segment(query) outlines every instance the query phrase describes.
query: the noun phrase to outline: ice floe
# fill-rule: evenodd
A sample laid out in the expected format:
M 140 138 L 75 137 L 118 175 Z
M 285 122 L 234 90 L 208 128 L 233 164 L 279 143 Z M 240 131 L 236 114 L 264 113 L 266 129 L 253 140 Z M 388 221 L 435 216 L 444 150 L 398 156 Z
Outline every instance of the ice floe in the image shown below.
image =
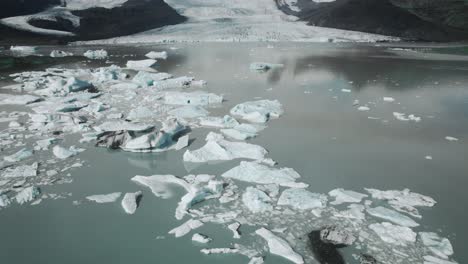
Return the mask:
M 272 200 L 267 194 L 260 190 L 254 187 L 249 186 L 243 194 L 242 197 L 243 204 L 252 212 L 255 213 L 260 213 L 273 210 Z
M 147 59 L 145 60 L 141 60 L 135 61 L 131 60 L 127 61 L 126 66 L 127 68 L 135 70 L 150 70 L 151 72 L 151 67 L 153 67 L 156 63 L 157 61 L 153 59 Z
M 380 206 L 373 208 L 367 208 L 367 212 L 371 215 L 378 218 L 389 221 L 402 226 L 411 227 L 415 227 L 420 225 L 417 223 L 409 217 L 390 209 Z
M 421 121 L 421 117 L 416 116 L 412 114 L 411 114 L 407 116 L 406 114 L 397 112 L 393 112 L 393 116 L 398 120 L 403 121 L 410 121 L 419 122 Z
M 416 240 L 416 233 L 409 228 L 391 224 L 387 222 L 372 224 L 368 227 L 372 230 L 385 242 L 392 244 L 403 246 L 407 245 L 409 243 L 414 243 Z
M 168 56 L 167 52 L 166 51 L 158 52 L 152 51 L 150 52 L 145 55 L 147 58 L 154 59 L 161 59 L 166 60 Z
M 53 147 L 53 153 L 57 158 L 62 159 L 66 159 L 74 156 L 84 151 L 84 149 L 78 148 L 77 148 L 74 146 L 69 147 L 68 149 L 57 145 Z
M 121 204 L 124 210 L 127 214 L 133 214 L 135 213 L 138 206 L 140 200 L 142 196 L 142 192 L 140 191 L 132 193 L 126 193 L 123 198 Z
M 330 196 L 335 197 L 335 201 L 332 201 L 331 204 L 336 205 L 338 205 L 344 203 L 357 203 L 361 202 L 362 199 L 368 196 L 368 195 L 349 190 L 345 190 L 341 188 L 340 188 L 330 191 L 329 194 Z
M 266 228 L 261 228 L 256 231 L 256 235 L 257 234 L 266 240 L 270 251 L 270 253 L 283 257 L 293 262 L 293 263 L 300 264 L 304 263 L 302 256 L 295 252 L 291 247 L 287 241 L 281 238 L 274 234 Z
M 169 234 L 173 234 L 176 237 L 180 237 L 184 236 L 193 230 L 194 230 L 204 225 L 202 221 L 190 219 L 181 225 L 169 231 Z
M 195 241 L 196 242 L 205 244 L 211 242 L 212 240 L 212 239 L 205 235 L 198 233 L 194 233 L 192 237 L 192 241 Z
M 122 193 L 120 192 L 115 192 L 113 193 L 106 194 L 102 194 L 87 196 L 86 198 L 87 200 L 96 202 L 97 203 L 111 203 L 117 201 L 120 197 Z
M 89 50 L 87 51 L 82 55 L 90 59 L 106 59 L 108 56 L 108 52 L 106 50 L 102 50 L 103 49 L 99 50 Z
M 4 158 L 3 159 L 8 162 L 18 162 L 28 158 L 32 156 L 34 151 L 24 148 L 13 154 L 8 156 L 4 156 Z
M 327 202 L 327 198 L 324 194 L 313 193 L 306 190 L 302 188 L 290 188 L 283 191 L 278 200 L 278 205 L 285 206 L 290 206 L 296 209 L 303 210 L 318 208 L 322 208 L 326 206 Z
M 59 50 L 54 50 L 50 53 L 50 57 L 57 58 L 59 58 L 71 56 L 75 55 L 73 53 Z
M 235 116 L 239 116 L 243 119 L 252 122 L 261 123 L 266 123 L 269 119 L 273 118 L 277 118 L 282 115 L 284 111 L 282 106 L 280 102 L 276 100 L 270 101 L 272 100 L 260 100 L 258 101 L 254 101 L 242 103 L 235 106 L 231 109 L 230 113 Z
M 33 201 L 34 200 L 39 196 L 41 192 L 39 187 L 34 186 L 30 186 L 23 189 L 17 193 L 15 198 L 17 203 L 20 204 L 22 204 Z

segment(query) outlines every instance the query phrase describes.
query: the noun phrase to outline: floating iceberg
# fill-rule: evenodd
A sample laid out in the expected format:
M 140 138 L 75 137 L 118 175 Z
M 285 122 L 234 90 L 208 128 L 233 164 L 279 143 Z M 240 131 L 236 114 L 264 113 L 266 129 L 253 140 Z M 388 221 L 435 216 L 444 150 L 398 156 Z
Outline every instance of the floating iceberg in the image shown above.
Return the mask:
M 68 149 L 57 145 L 58 146 L 54 146 L 53 151 L 53 153 L 57 158 L 62 159 L 66 159 L 79 154 L 79 153 L 84 151 L 86 149 L 75 148 L 77 147 L 72 146 L 69 148 Z
M 271 253 L 276 255 L 281 256 L 297 264 L 303 264 L 304 262 L 302 256 L 295 252 L 288 243 L 287 241 L 277 236 L 267 229 L 266 228 L 263 228 L 256 230 L 256 233 L 267 241 L 268 246 Z
M 88 58 L 90 59 L 94 59 L 96 60 L 101 59 L 105 59 L 109 56 L 108 55 L 107 51 L 100 49 L 102 50 L 90 50 L 86 51 L 83 55 Z
M 392 97 L 383 97 L 383 101 L 386 102 L 393 102 L 396 100 Z
M 233 233 L 233 238 L 238 239 L 241 237 L 239 230 L 240 226 L 241 226 L 240 223 L 236 222 L 233 223 L 229 225 L 228 224 L 228 229 L 230 229 Z
M 50 53 L 50 57 L 56 58 L 60 58 L 64 57 L 73 56 L 74 54 L 70 52 L 67 52 L 59 50 L 54 50 Z
M 406 244 L 410 243 L 414 243 L 416 240 L 416 234 L 409 228 L 391 224 L 392 223 L 385 222 L 379 223 L 369 225 L 369 228 L 375 232 L 384 242 L 402 246 L 408 245 Z
M 243 119 L 252 122 L 261 123 L 265 123 L 271 118 L 277 118 L 282 115 L 284 111 L 281 104 L 278 100 L 270 101 L 272 100 L 260 100 L 258 101 L 252 101 L 239 104 L 232 108 L 230 112 L 232 115 L 239 116 Z
M 257 136 L 258 132 L 264 128 L 265 127 L 260 127 L 255 125 L 247 124 L 241 124 L 232 128 L 226 129 L 220 129 L 221 133 L 222 133 L 228 137 L 238 140 L 244 140 L 252 138 Z
M 205 248 L 205 249 L 200 250 L 200 252 L 207 255 L 214 254 L 235 254 L 239 253 L 239 250 L 236 248 L 211 248 L 209 249 Z
M 151 67 L 155 65 L 157 61 L 153 59 L 147 59 L 145 60 L 141 60 L 135 61 L 131 60 L 127 61 L 126 66 L 128 68 L 136 70 L 141 70 L 150 69 L 151 71 Z
M 121 192 L 115 192 L 113 193 L 107 194 L 103 194 L 87 196 L 86 199 L 90 201 L 93 201 L 97 203 L 109 203 L 117 201 L 117 199 L 121 196 Z
M 172 75 L 167 73 L 152 73 L 144 71 L 140 71 L 133 77 L 132 82 L 133 82 L 140 85 L 144 87 L 148 86 L 152 86 L 156 82 L 170 78 L 172 78 Z
M 193 230 L 194 230 L 204 225 L 203 222 L 202 222 L 198 220 L 190 219 L 178 227 L 175 228 L 169 231 L 169 234 L 174 234 L 174 235 L 176 238 L 184 236 Z
M 306 190 L 302 188 L 290 188 L 283 191 L 278 200 L 278 205 L 285 206 L 289 206 L 299 210 L 305 210 L 319 208 L 324 208 L 327 202 L 327 198 L 324 194 L 313 193 Z
M 267 152 L 264 148 L 260 146 L 242 142 L 233 142 L 222 139 L 217 140 L 210 140 L 201 148 L 193 151 L 187 150 L 184 154 L 183 158 L 185 162 L 193 162 L 197 163 L 204 162 L 222 160 L 230 160 L 242 158 L 250 159 L 255 160 L 262 160 L 267 153 Z
M 327 227 L 320 230 L 320 238 L 323 242 L 339 246 L 343 246 L 343 245 L 347 246 L 351 245 L 356 241 L 356 237 L 352 234 L 346 230 L 335 226 L 330 226 L 332 227 Z
M 440 258 L 446 259 L 450 256 L 454 254 L 453 248 L 452 245 L 448 239 L 440 237 L 438 234 L 431 232 L 419 232 L 419 236 L 423 244 L 430 249 L 430 251 Z
M 239 166 L 231 169 L 221 175 L 222 177 L 234 179 L 242 181 L 255 183 L 260 184 L 277 184 L 281 186 L 297 188 L 304 188 L 308 186 L 307 184 L 303 183 L 297 183 L 296 180 L 301 177 L 296 171 L 290 168 L 273 168 L 254 162 L 250 162 L 242 161 Z
M 397 112 L 393 112 L 393 116 L 398 120 L 403 121 L 410 121 L 419 122 L 421 121 L 421 117 L 418 117 L 412 114 L 406 116 L 406 114 Z
M 96 128 L 97 131 L 104 131 L 108 132 L 115 131 L 132 131 L 141 132 L 149 130 L 154 128 L 154 125 L 147 124 L 143 123 L 138 123 L 122 121 L 118 120 L 120 121 L 109 121 L 102 124 L 97 127 Z
M 177 142 L 175 146 L 175 150 L 180 150 L 187 147 L 189 144 L 189 135 L 185 135 L 181 137 L 180 137 Z
M 166 51 L 158 52 L 152 51 L 150 52 L 145 55 L 147 58 L 154 59 L 161 59 L 166 60 L 168 56 L 167 52 Z
M 223 116 L 225 117 L 201 117 L 199 118 L 201 126 L 219 128 L 232 128 L 238 125 L 239 125 L 238 121 L 232 117 L 228 115 Z
M 28 158 L 32 156 L 33 155 L 33 151 L 24 148 L 11 155 L 7 156 L 4 157 L 4 160 L 8 162 L 18 162 Z
M 142 196 L 142 192 L 140 191 L 132 193 L 126 193 L 123 198 L 121 204 L 124 210 L 127 214 L 134 214 L 138 206 L 140 200 Z
M 420 225 L 407 216 L 406 216 L 395 211 L 384 207 L 378 206 L 379 207 L 371 208 L 367 208 L 367 212 L 371 215 L 394 223 L 402 226 L 411 227 L 415 227 Z
M 331 202 L 331 204 L 336 205 L 338 205 L 344 203 L 357 203 L 361 202 L 362 199 L 368 196 L 368 195 L 356 192 L 355 191 L 345 190 L 341 188 L 340 188 L 330 191 L 329 194 L 330 196 L 335 197 L 335 201 Z
M 39 188 L 40 187 L 32 186 L 31 187 L 27 187 L 23 189 L 19 192 L 17 193 L 15 198 L 18 204 L 23 204 L 34 200 L 39 196 L 41 192 Z
M 448 141 L 458 141 L 458 138 L 456 138 L 451 136 L 447 136 L 444 138 Z
M 256 213 L 260 213 L 273 210 L 272 201 L 272 200 L 267 194 L 260 190 L 256 188 L 249 186 L 243 194 L 242 197 L 242 201 L 243 203 L 251 212 Z
M 195 233 L 192 237 L 192 241 L 193 241 L 200 243 L 204 243 L 202 244 L 208 243 L 212 241 L 212 239 L 205 235 L 199 233 Z
M 200 106 L 194 106 L 188 105 L 190 106 L 183 106 L 172 110 L 167 113 L 170 115 L 175 116 L 179 118 L 190 118 L 188 119 L 207 116 L 210 113 L 202 107 Z
M 212 93 L 201 92 L 196 92 L 187 93 L 183 92 L 166 92 L 164 96 L 164 103 L 171 105 L 192 105 L 205 106 L 213 104 L 221 104 L 223 101 L 223 97 Z
M 8 167 L 2 170 L 1 173 L 1 177 L 4 178 L 28 177 L 32 177 L 37 176 L 37 171 L 39 166 L 39 162 L 35 162 L 31 165 L 22 165 L 14 167 Z
M 27 53 L 35 53 L 37 48 L 33 46 L 12 46 L 11 45 L 10 50 L 14 52 Z

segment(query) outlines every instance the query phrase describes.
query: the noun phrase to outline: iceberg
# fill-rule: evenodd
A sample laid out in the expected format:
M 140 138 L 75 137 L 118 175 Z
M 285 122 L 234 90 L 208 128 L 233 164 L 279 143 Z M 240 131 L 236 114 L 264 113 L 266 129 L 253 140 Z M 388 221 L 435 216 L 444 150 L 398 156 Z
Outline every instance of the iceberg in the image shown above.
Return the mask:
M 10 51 L 21 53 L 25 53 L 30 54 L 35 53 L 37 48 L 33 46 L 11 46 L 10 49 Z
M 207 116 L 210 113 L 202 107 L 200 106 L 194 106 L 188 105 L 190 106 L 183 106 L 169 111 L 168 114 L 180 118 L 186 118 L 190 119 Z
M 195 233 L 192 237 L 192 241 L 205 244 L 211 242 L 212 240 L 212 239 L 205 235 L 199 233 Z
M 288 243 L 287 241 L 277 236 L 267 229 L 265 228 L 261 228 L 256 231 L 256 235 L 257 234 L 267 241 L 268 246 L 271 253 L 285 258 L 296 264 L 303 264 L 304 262 L 302 256 L 295 252 Z
M 42 98 L 35 96 L 26 94 L 24 95 L 16 95 L 0 96 L 0 99 L 4 99 L 0 101 L 0 105 L 25 105 L 30 104 L 41 101 L 43 99 Z
M 180 77 L 162 80 L 154 83 L 154 88 L 160 91 L 162 90 L 180 88 L 184 88 L 188 87 L 193 84 L 194 84 L 194 78 L 192 77 L 182 76 Z
M 442 259 L 432 256 L 427 255 L 429 256 L 424 256 L 424 263 L 422 264 L 458 264 L 457 262 L 451 261 L 444 259 Z
M 235 116 L 239 116 L 243 119 L 252 122 L 259 123 L 263 123 L 267 122 L 270 118 L 277 118 L 282 115 L 284 111 L 281 103 L 277 100 L 271 101 L 273 100 L 259 100 L 257 101 L 252 101 L 239 104 L 233 107 L 230 111 L 231 114 Z
M 394 223 L 402 226 L 409 227 L 415 227 L 420 225 L 407 216 L 406 216 L 395 211 L 384 207 L 378 206 L 379 207 L 371 208 L 367 208 L 366 211 L 371 215 Z
M 448 141 L 458 141 L 458 138 L 456 138 L 451 136 L 447 136 L 444 138 Z
M 161 59 L 166 60 L 168 56 L 167 52 L 166 51 L 158 52 L 152 51 L 150 52 L 145 55 L 147 58 L 154 59 Z
M 133 82 L 142 86 L 145 87 L 154 85 L 156 82 L 167 79 L 172 78 L 172 75 L 167 73 L 152 73 L 144 71 L 140 71 L 133 77 L 132 82 Z
M 375 232 L 384 242 L 401 246 L 405 246 L 409 243 L 413 243 L 416 242 L 416 234 L 409 228 L 391 224 L 392 223 L 384 222 L 382 223 L 378 223 L 369 225 L 369 228 Z
M 327 198 L 324 194 L 313 193 L 306 190 L 302 188 L 290 188 L 283 191 L 278 200 L 278 205 L 285 206 L 290 206 L 296 209 L 301 210 L 305 210 L 319 208 L 324 208 L 327 202 Z
M 105 122 L 97 127 L 96 128 L 97 131 L 108 132 L 123 131 L 121 130 L 128 131 L 143 132 L 154 128 L 154 125 L 147 124 L 143 123 L 128 122 L 119 120 L 115 121 L 109 121 Z
M 60 58 L 64 57 L 73 56 L 74 54 L 70 52 L 67 52 L 59 50 L 54 50 L 50 53 L 50 57 L 56 58 Z
M 213 104 L 221 104 L 223 101 L 223 97 L 215 94 L 197 91 L 198 92 L 185 93 L 187 92 L 166 92 L 164 96 L 164 103 L 171 105 L 192 105 L 205 106 Z
M 185 135 L 181 137 L 180 137 L 177 142 L 175 146 L 175 150 L 180 150 L 187 147 L 189 144 L 189 135 Z
M 11 200 L 10 199 L 7 195 L 1 194 L 0 195 L 0 207 L 5 207 L 11 204 Z
M 225 117 L 200 117 L 199 119 L 199 123 L 201 126 L 219 128 L 232 128 L 238 125 L 239 125 L 238 121 L 232 117 L 228 115 L 223 116 Z
M 231 128 L 227 129 L 223 129 L 219 130 L 225 135 L 230 138 L 232 138 L 236 140 L 244 140 L 252 138 L 257 136 L 258 132 L 264 127 L 261 127 L 249 124 L 241 124 Z
M 235 254 L 239 253 L 239 250 L 236 248 L 211 248 L 209 249 L 205 248 L 205 249 L 200 250 L 200 252 L 207 255 L 214 254 Z
M 392 97 L 383 97 L 383 101 L 386 102 L 393 102 L 396 100 Z
M 335 226 L 332 226 L 324 228 L 320 231 L 320 238 L 323 242 L 339 246 L 345 245 L 346 246 L 352 245 L 356 240 L 356 237 L 348 231 L 344 229 L 340 229 L 339 227 Z
M 102 194 L 87 196 L 86 198 L 87 200 L 96 202 L 97 203 L 111 203 L 117 201 L 118 197 L 119 199 L 122 193 L 120 192 L 115 192 L 113 193 L 106 194 Z
M 447 259 L 449 255 L 450 256 L 454 254 L 453 248 L 452 245 L 448 239 L 440 237 L 439 235 L 433 232 L 419 232 L 419 236 L 423 244 L 430 249 L 430 251 L 440 258 Z
M 152 110 L 145 106 L 139 106 L 136 108 L 131 109 L 126 118 L 127 120 L 131 120 L 132 121 L 146 119 L 154 117 L 155 115 Z
M 79 153 L 84 151 L 85 149 L 76 148 L 75 146 L 71 146 L 71 147 L 67 149 L 63 147 L 56 145 L 58 146 L 54 146 L 53 151 L 53 153 L 57 158 L 62 159 L 66 159 L 79 154 Z
M 267 152 L 264 148 L 260 146 L 242 142 L 233 142 L 222 139 L 216 140 L 209 140 L 204 146 L 199 149 L 192 151 L 188 150 L 184 153 L 183 160 L 186 162 L 191 162 L 198 163 L 211 161 L 224 160 L 230 160 L 242 158 L 256 160 L 263 160 Z
M 126 193 L 123 198 L 121 204 L 124 210 L 127 214 L 134 214 L 138 206 L 140 200 L 142 196 L 142 192 L 140 191 L 132 193 Z
M 148 59 L 144 60 L 140 60 L 136 61 L 132 60 L 127 61 L 126 66 L 127 68 L 135 70 L 144 70 L 142 71 L 149 70 L 154 70 L 150 68 L 155 65 L 157 61 L 153 59 Z
M 403 121 L 410 121 L 419 122 L 421 121 L 421 117 L 418 117 L 412 114 L 406 116 L 406 114 L 397 112 L 393 112 L 393 116 L 398 120 Z
M 240 223 L 236 222 L 233 223 L 229 225 L 228 224 L 228 229 L 230 229 L 233 233 L 233 238 L 238 239 L 241 237 L 239 230 L 240 226 L 241 226 Z
M 7 156 L 4 157 L 4 160 L 8 162 L 18 162 L 28 158 L 32 156 L 34 151 L 24 148 L 11 155 Z
M 82 55 L 90 59 L 96 60 L 100 60 L 105 59 L 108 57 L 108 52 L 102 49 L 100 50 L 89 50 L 87 51 Z
M 256 213 L 260 213 L 273 210 L 273 208 L 272 203 L 271 205 L 272 200 L 267 194 L 260 190 L 256 188 L 250 186 L 248 186 L 242 196 L 242 201 L 243 203 L 251 212 Z
M 295 181 L 301 176 L 292 168 L 272 168 L 255 162 L 251 162 L 241 161 L 240 165 L 220 175 L 225 178 L 229 178 L 241 181 L 250 182 L 260 184 L 277 184 L 284 187 L 300 188 L 304 188 L 308 186 L 308 185 L 304 183 L 299 183 Z
M 171 198 L 172 194 L 169 184 L 174 184 L 181 185 L 185 189 L 189 189 L 188 183 L 181 179 L 173 175 L 161 175 L 145 176 L 141 176 L 137 175 L 130 179 L 133 181 L 145 186 L 149 187 L 154 195 L 161 198 L 166 199 Z
M 34 186 L 30 186 L 23 189 L 17 193 L 15 198 L 18 204 L 23 204 L 34 200 L 39 196 L 41 192 L 39 188 L 39 187 Z
M 37 176 L 37 171 L 39 166 L 39 162 L 35 162 L 31 165 L 22 165 L 14 167 L 8 167 L 2 170 L 1 173 L 1 177 L 4 178 L 28 177 L 32 177 Z
M 332 190 L 328 193 L 330 196 L 335 197 L 335 201 L 331 202 L 331 204 L 336 205 L 338 205 L 344 203 L 360 203 L 362 199 L 368 196 L 368 195 L 356 192 L 355 191 L 345 190 L 341 188 L 340 188 Z
M 189 233 L 189 232 L 198 228 L 204 225 L 204 223 L 199 220 L 190 219 L 181 225 L 173 229 L 168 232 L 170 234 L 174 234 L 174 235 L 176 238 L 184 236 Z

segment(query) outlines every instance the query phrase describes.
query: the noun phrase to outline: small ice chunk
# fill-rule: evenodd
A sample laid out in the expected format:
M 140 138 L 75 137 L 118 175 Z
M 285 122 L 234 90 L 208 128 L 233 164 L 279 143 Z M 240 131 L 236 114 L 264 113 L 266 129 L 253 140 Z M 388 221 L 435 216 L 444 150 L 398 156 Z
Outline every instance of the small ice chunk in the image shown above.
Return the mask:
M 116 192 L 107 194 L 102 194 L 87 196 L 86 198 L 87 200 L 96 202 L 97 203 L 109 203 L 117 201 L 117 200 L 121 195 L 123 193 L 119 192 Z
M 127 61 L 126 66 L 128 68 L 138 70 L 144 70 L 148 68 L 150 68 L 155 65 L 157 61 L 153 59 L 148 59 L 144 60 L 140 60 L 136 61 L 131 60 Z
M 242 201 L 243 203 L 251 212 L 256 213 L 260 213 L 273 210 L 273 208 L 272 203 L 271 205 L 272 200 L 267 194 L 260 190 L 256 188 L 249 186 L 243 194 L 242 197 Z
M 423 244 L 427 247 L 437 256 L 445 259 L 454 254 L 453 248 L 452 245 L 448 239 L 440 237 L 439 235 L 433 232 L 419 232 L 419 236 Z
M 460 139 L 450 136 L 446 136 L 445 139 L 449 141 L 457 141 Z
M 161 59 L 166 60 L 168 56 L 167 52 L 166 51 L 158 52 L 152 51 L 150 52 L 145 55 L 147 58 L 154 59 Z
M 65 148 L 57 145 L 58 146 L 54 146 L 53 151 L 53 153 L 57 158 L 62 159 L 66 159 L 79 154 L 79 153 L 84 151 L 85 149 L 76 148 L 75 146 L 72 146 L 68 149 Z
M 86 51 L 83 55 L 88 58 L 91 59 L 95 60 L 102 59 L 106 59 L 108 56 L 108 52 L 102 49 L 100 50 L 90 50 Z
M 284 111 L 281 103 L 277 100 L 260 100 L 256 101 L 252 101 L 239 104 L 233 107 L 230 111 L 231 115 L 239 116 L 243 119 L 252 122 L 259 123 L 263 123 L 267 122 L 270 118 L 277 118 L 282 115 Z
M 368 111 L 371 109 L 367 106 L 360 106 L 359 108 L 358 106 L 358 111 Z
M 212 239 L 205 235 L 199 233 L 195 233 L 192 237 L 192 241 L 195 241 L 196 242 L 205 244 L 211 242 L 212 240 Z
M 140 200 L 142 196 L 142 192 L 140 191 L 132 193 L 126 193 L 123 198 L 121 204 L 124 210 L 127 214 L 134 214 L 138 206 Z
M 252 257 L 248 263 L 249 264 L 263 264 L 264 262 L 264 258 L 262 257 Z
M 175 147 L 176 150 L 180 150 L 188 146 L 189 144 L 189 135 L 185 135 L 179 138 Z
M 0 195 L 0 207 L 5 207 L 11 204 L 11 200 L 10 199 L 7 195 L 1 194 Z
M 21 53 L 29 53 L 27 54 L 35 53 L 36 51 L 36 47 L 32 46 L 11 46 L 10 49 L 11 51 Z
M 233 233 L 233 238 L 238 239 L 241 237 L 239 230 L 240 226 L 241 226 L 240 223 L 236 222 L 233 223 L 229 225 L 228 224 L 228 229 L 230 229 Z
M 421 117 L 418 117 L 412 114 L 406 116 L 406 114 L 397 112 L 393 112 L 393 116 L 398 120 L 403 121 L 410 121 L 419 122 L 421 121 Z
M 378 206 L 379 207 L 371 208 L 367 208 L 367 212 L 371 215 L 394 223 L 402 226 L 411 227 L 415 227 L 420 225 L 407 216 L 404 215 L 395 211 L 384 207 Z
M 278 200 L 278 205 L 285 206 L 290 206 L 296 209 L 301 210 L 305 210 L 319 208 L 324 208 L 327 202 L 327 198 L 324 194 L 313 193 L 306 190 L 302 188 L 290 188 L 283 191 Z
M 37 150 L 48 150 L 48 147 L 53 144 L 57 142 L 58 140 L 55 138 L 46 138 L 48 139 L 44 139 L 36 141 L 36 145 L 38 145 L 34 148 Z
M 24 148 L 11 155 L 7 156 L 4 157 L 4 160 L 8 162 L 18 162 L 28 158 L 32 156 L 34 151 Z
M 410 243 L 414 243 L 416 240 L 416 234 L 409 228 L 391 224 L 392 223 L 385 222 L 381 223 L 377 223 L 369 225 L 369 228 L 375 232 L 384 242 L 402 246 L 408 245 L 406 244 Z
M 64 57 L 73 56 L 74 54 L 70 52 L 67 52 L 59 50 L 54 50 L 50 53 L 50 57 L 56 58 L 60 58 Z
M 265 72 L 271 69 L 276 68 L 281 68 L 285 66 L 282 64 L 276 64 L 261 62 L 255 62 L 250 64 L 250 70 L 255 71 L 261 71 Z
M 32 177 L 37 176 L 37 172 L 39 164 L 38 162 L 35 162 L 31 165 L 22 165 L 14 167 L 8 167 L 1 171 L 1 177 L 6 178 L 27 177 Z
M 390 97 L 383 97 L 383 101 L 386 102 L 393 102 L 396 100 L 394 98 Z
M 240 165 L 231 169 L 221 175 L 223 176 L 221 177 L 235 179 L 241 181 L 250 182 L 260 184 L 277 184 L 284 187 L 303 188 L 309 185 L 302 183 L 297 183 L 296 180 L 301 177 L 294 169 L 290 168 L 272 168 L 255 162 L 251 162 L 241 161 Z
M 347 93 L 351 93 L 351 90 L 349 89 L 341 89 L 342 92 Z
M 341 188 L 340 188 L 330 191 L 329 194 L 330 196 L 335 197 L 335 201 L 331 202 L 331 204 L 336 205 L 338 205 L 344 203 L 360 203 L 362 199 L 368 196 L 368 195 L 356 192 L 355 191 L 345 190 Z
M 189 232 L 202 226 L 203 226 L 203 222 L 202 222 L 199 220 L 190 219 L 178 227 L 175 228 L 169 231 L 169 234 L 174 234 L 174 235 L 176 238 L 184 236 L 189 233 Z
M 40 197 L 39 196 L 41 192 L 39 188 L 40 187 L 32 186 L 25 188 L 17 193 L 16 197 L 15 197 L 18 204 L 23 204 L 32 201 L 38 197 Z
M 263 127 L 259 127 L 254 125 L 248 124 L 241 124 L 239 125 L 238 125 L 233 128 L 225 129 L 221 129 L 220 131 L 225 135 L 231 138 L 238 140 L 244 140 L 249 139 L 254 137 L 258 135 L 259 130 L 263 129 Z
M 261 228 L 256 231 L 256 235 L 257 234 L 266 240 L 271 254 L 275 254 L 276 255 L 281 256 L 297 264 L 303 264 L 304 262 L 302 256 L 295 252 L 288 243 L 287 241 L 277 236 L 267 229 L 265 228 Z

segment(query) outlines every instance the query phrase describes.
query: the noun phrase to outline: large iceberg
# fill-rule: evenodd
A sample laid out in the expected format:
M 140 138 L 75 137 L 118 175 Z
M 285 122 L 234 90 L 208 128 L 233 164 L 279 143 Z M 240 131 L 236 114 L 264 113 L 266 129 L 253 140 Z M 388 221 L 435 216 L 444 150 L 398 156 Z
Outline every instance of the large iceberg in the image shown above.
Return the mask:
M 123 198 L 121 204 L 124 210 L 127 214 L 134 214 L 138 206 L 140 200 L 142 196 L 142 192 L 140 191 L 132 193 L 126 193 Z
M 222 177 L 234 179 L 242 181 L 255 183 L 260 184 L 277 184 L 281 186 L 297 188 L 303 188 L 309 186 L 304 183 L 299 183 L 295 181 L 301 177 L 294 169 L 290 168 L 273 168 L 254 162 L 250 162 L 242 161 L 239 166 L 233 168 L 229 170 L 221 175 Z
M 277 118 L 282 115 L 284 111 L 281 104 L 278 100 L 257 100 L 259 101 L 254 101 L 242 103 L 237 105 L 232 108 L 230 112 L 232 115 L 239 116 L 243 119 L 251 122 L 262 123 L 266 123 L 269 119 L 273 118 Z
M 271 253 L 276 255 L 281 256 L 297 264 L 303 264 L 304 262 L 302 256 L 295 252 L 291 247 L 287 241 L 277 236 L 266 228 L 261 228 L 257 230 L 256 229 L 256 233 L 267 241 L 268 246 Z

